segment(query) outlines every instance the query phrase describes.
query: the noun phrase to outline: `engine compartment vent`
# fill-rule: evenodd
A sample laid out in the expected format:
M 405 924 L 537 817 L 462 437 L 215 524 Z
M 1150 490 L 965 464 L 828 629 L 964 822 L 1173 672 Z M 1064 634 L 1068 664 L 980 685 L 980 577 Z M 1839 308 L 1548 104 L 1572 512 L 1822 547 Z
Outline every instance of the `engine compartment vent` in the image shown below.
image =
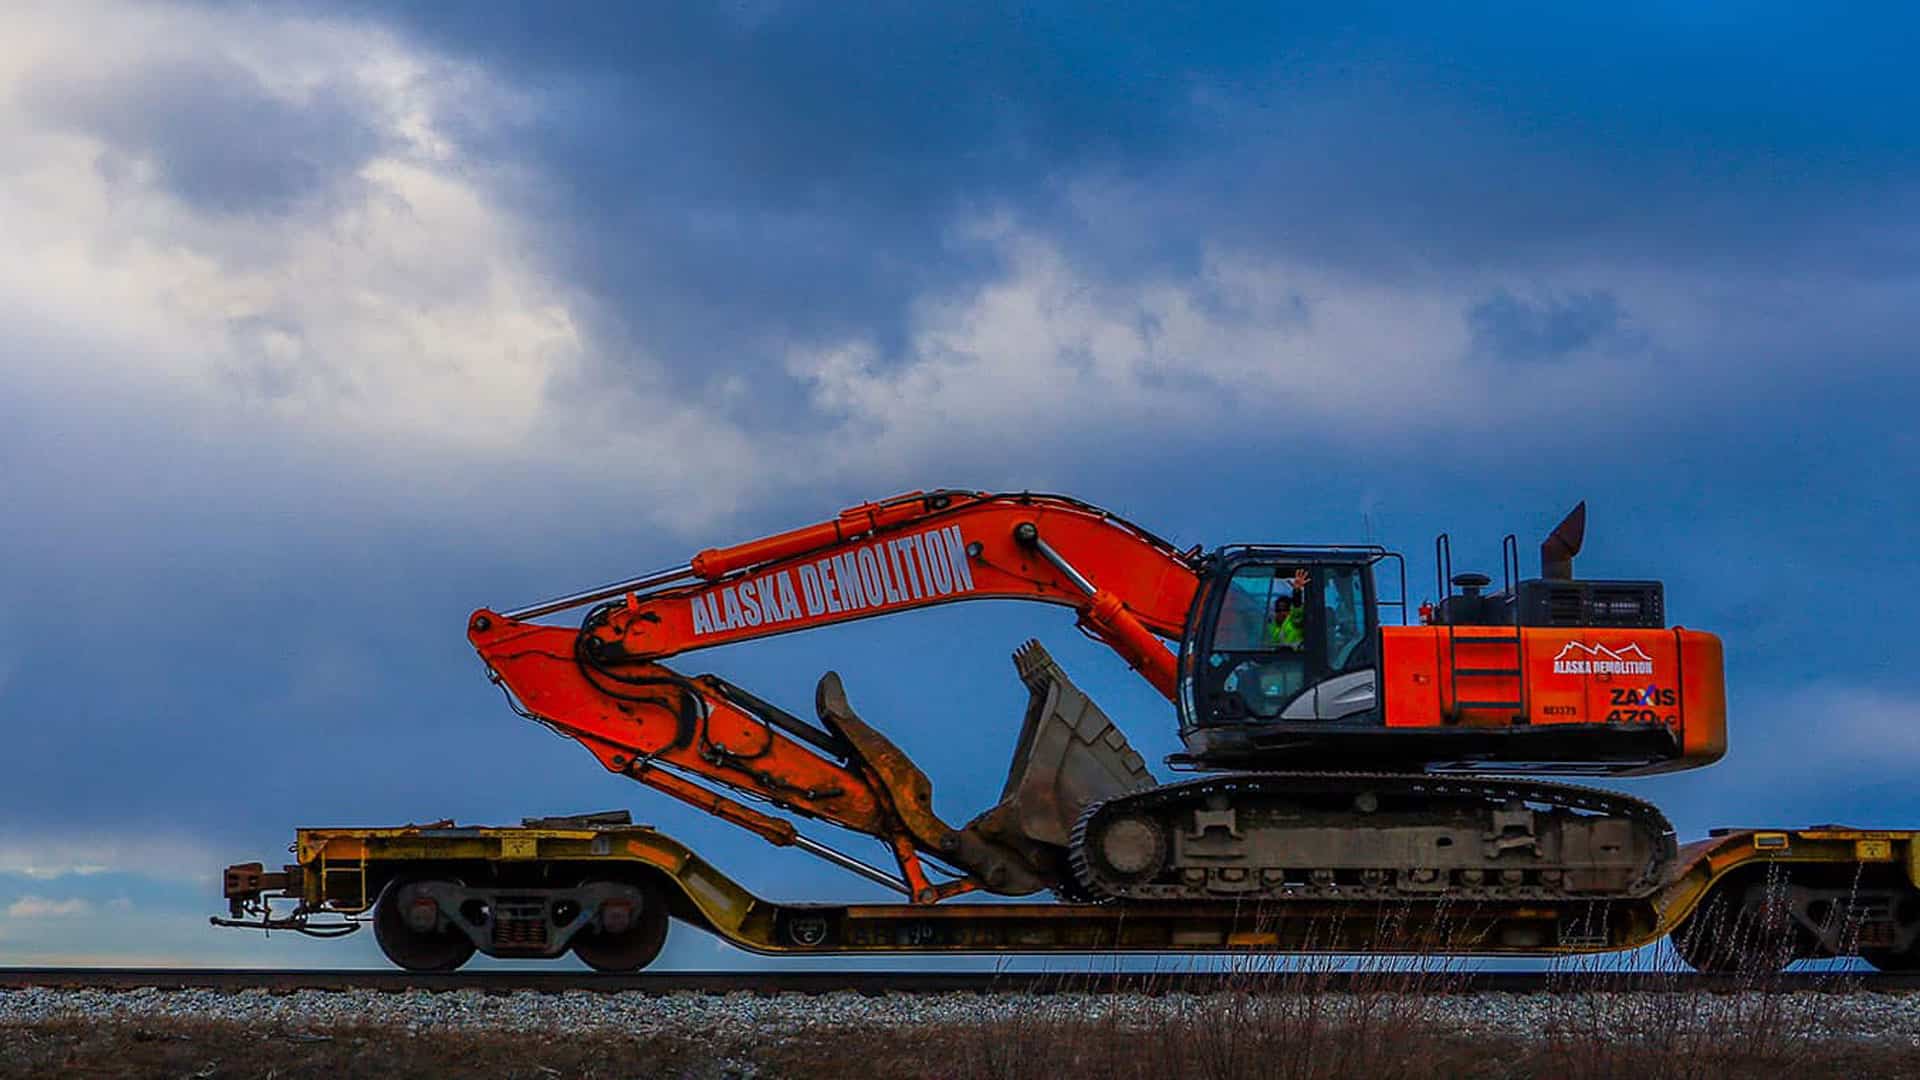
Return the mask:
M 1550 580 L 1530 579 L 1518 584 L 1519 624 L 1527 626 L 1564 627 L 1661 628 L 1665 627 L 1663 583 L 1656 581 Z

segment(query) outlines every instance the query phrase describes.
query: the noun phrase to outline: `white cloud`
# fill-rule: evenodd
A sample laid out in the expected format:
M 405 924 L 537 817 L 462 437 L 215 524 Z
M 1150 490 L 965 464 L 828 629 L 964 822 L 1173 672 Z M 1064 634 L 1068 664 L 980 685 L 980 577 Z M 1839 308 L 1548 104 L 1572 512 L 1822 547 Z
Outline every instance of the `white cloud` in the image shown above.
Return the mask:
M 491 194 L 505 166 L 468 159 L 455 135 L 523 107 L 517 96 L 478 68 L 428 54 L 369 23 L 171 5 L 106 3 L 0 8 L 0 219 L 7 222 L 8 259 L 0 262 L 0 375 L 53 413 L 86 413 L 114 401 L 188 440 L 224 447 L 300 444 L 389 490 L 415 498 L 446 465 L 535 469 L 562 485 L 566 475 L 602 478 L 607 459 L 636 463 L 621 482 L 634 497 L 738 490 L 757 448 L 740 431 L 708 422 L 700 405 L 651 392 L 658 369 L 647 356 L 594 348 L 576 315 L 579 299 L 540 266 L 542 240 Z M 240 213 L 196 202 L 170 181 L 166 147 L 142 125 L 147 96 L 185 83 L 190 106 L 224 101 L 206 73 L 247 82 L 254 112 L 348 110 L 343 125 L 376 133 L 366 157 L 335 179 L 316 160 L 286 205 Z M 223 184 L 217 139 L 201 172 Z M 618 365 L 626 391 L 599 385 L 605 365 Z M 227 135 L 236 151 L 258 134 L 238 129 Z
M 1109 283 L 1075 266 L 1059 249 L 1004 225 L 986 226 L 1009 268 L 1007 275 L 966 298 L 924 305 L 916 312 L 911 339 L 899 355 L 883 355 L 865 340 L 791 353 L 788 368 L 811 388 L 814 407 L 841 424 L 832 443 L 839 461 L 942 461 L 964 446 L 970 459 L 1078 439 L 1118 453 L 1246 431 L 1245 446 L 1285 447 L 1289 436 L 1383 449 L 1448 410 L 1497 410 L 1502 394 L 1524 393 L 1533 405 L 1510 420 L 1551 424 L 1557 410 L 1580 409 L 1585 424 L 1610 401 L 1645 397 L 1643 376 L 1653 357 L 1620 354 L 1611 340 L 1520 372 L 1490 373 L 1472 351 L 1465 311 L 1498 288 L 1543 289 L 1542 280 L 1519 285 L 1494 275 L 1370 280 L 1303 262 L 1214 253 L 1195 274 Z M 1567 287 L 1662 291 L 1629 275 L 1569 274 Z
M 1859 826 L 1904 827 L 1913 825 L 1909 778 L 1920 765 L 1920 698 L 1897 690 L 1828 682 L 1793 686 L 1748 685 L 1730 701 L 1728 756 L 1709 770 L 1648 779 L 1649 790 L 1639 793 L 1668 808 L 1684 833 L 1716 826 L 1794 825 L 1833 821 L 1836 815 L 1858 815 L 1867 802 L 1878 807 Z
M 1804 767 L 1809 760 L 1823 760 L 1861 776 L 1909 775 L 1920 766 L 1920 699 L 1880 689 L 1836 683 L 1814 683 L 1762 701 L 1745 712 L 1750 722 L 1736 725 L 1730 737 L 1730 758 L 1752 752 L 1754 769 L 1774 768 L 1826 784 L 1832 779 L 1828 774 L 1810 774 Z M 1742 727 L 1754 731 L 1749 739 L 1740 738 Z
M 314 939 L 296 934 L 271 934 L 209 927 L 204 917 L 217 909 L 164 895 L 144 894 L 131 906 L 117 899 L 65 917 L 45 916 L 28 919 L 8 919 L 0 907 L 0 966 L 78 966 L 280 968 L 377 968 L 384 963 L 369 932 L 340 941 Z
M 125 836 L 50 832 L 36 829 L 0 828 L 0 875 L 11 874 L 42 881 L 107 874 L 128 874 L 159 881 L 202 884 L 214 881 L 223 862 L 211 848 L 189 837 L 144 834 Z
M 577 363 L 582 345 L 563 296 L 528 265 L 515 224 L 488 202 L 435 121 L 448 93 L 488 91 L 486 105 L 510 99 L 469 71 L 409 53 L 384 33 L 356 26 L 246 16 L 163 6 L 102 4 L 75 8 L 55 20 L 18 7 L 0 15 L 0 73 L 0 131 L 14 148 L 0 167 L 0 217 L 8 221 L 10 257 L 0 270 L 0 294 L 14 319 L 30 319 L 42 336 L 65 338 L 86 361 L 8 351 L 31 378 L 97 385 L 102 379 L 135 380 L 126 390 L 332 435 L 432 444 L 519 443 L 536 421 L 545 381 Z M 142 67 L 185 54 L 211 43 L 227 68 L 259 80 L 258 91 L 293 108 L 322 85 L 344 84 L 355 92 L 332 107 L 378 109 L 359 118 L 387 138 L 343 190 L 318 192 L 286 216 L 221 214 L 194 207 L 166 187 L 153 162 L 36 103 L 82 92 L 96 70 L 132 73 L 100 108 L 112 115 L 138 109 Z
M 91 901 L 83 898 L 56 899 L 30 895 L 17 899 L 4 910 L 7 917 L 21 920 L 80 917 L 93 914 L 94 906 Z

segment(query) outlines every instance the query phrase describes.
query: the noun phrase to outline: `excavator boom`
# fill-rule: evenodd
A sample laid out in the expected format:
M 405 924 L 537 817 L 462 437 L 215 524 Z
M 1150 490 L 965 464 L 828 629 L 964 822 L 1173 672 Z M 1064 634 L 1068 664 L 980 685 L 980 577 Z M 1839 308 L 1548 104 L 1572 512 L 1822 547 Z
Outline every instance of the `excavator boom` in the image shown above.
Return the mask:
M 628 599 L 605 611 L 598 637 L 607 658 L 657 661 L 699 649 L 948 603 L 992 599 L 1033 601 L 1076 608 L 1087 631 L 1111 645 L 1171 697 L 1173 658 L 1156 638 L 1180 638 L 1198 583 L 1195 552 L 1183 554 L 1151 533 L 1101 509 L 1062 496 L 941 491 L 912 493 L 847 509 L 829 521 L 734 546 L 702 550 L 683 567 L 508 613 L 521 620 L 594 600 Z M 1125 583 L 1125 600 L 1094 586 L 1092 582 Z

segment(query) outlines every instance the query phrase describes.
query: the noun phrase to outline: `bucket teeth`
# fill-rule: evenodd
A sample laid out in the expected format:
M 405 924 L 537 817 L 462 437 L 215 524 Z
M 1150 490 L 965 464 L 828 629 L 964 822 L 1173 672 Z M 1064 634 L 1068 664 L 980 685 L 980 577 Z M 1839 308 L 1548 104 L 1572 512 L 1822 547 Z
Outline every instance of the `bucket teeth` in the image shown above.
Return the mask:
M 1064 674 L 1038 640 L 1030 639 L 1015 650 L 1013 658 L 1019 676 L 1031 689 L 1037 680 L 1045 680 L 1058 672 L 1064 679 Z
M 1028 640 L 1013 655 L 1015 667 L 1030 693 L 1029 704 L 999 804 L 975 819 L 967 829 L 1050 862 L 1056 861 L 1081 810 L 1090 803 L 1156 784 L 1143 759 L 1099 707 L 1075 685 L 1040 643 Z

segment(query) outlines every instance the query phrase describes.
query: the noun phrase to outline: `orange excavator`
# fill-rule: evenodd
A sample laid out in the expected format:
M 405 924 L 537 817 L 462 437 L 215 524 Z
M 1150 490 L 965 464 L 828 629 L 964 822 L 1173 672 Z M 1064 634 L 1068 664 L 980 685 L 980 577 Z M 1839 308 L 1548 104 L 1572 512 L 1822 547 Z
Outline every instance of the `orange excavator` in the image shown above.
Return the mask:
M 1726 745 L 1721 643 L 1711 634 L 1667 625 L 1660 582 L 1577 580 L 1571 570 L 1585 531 L 1584 503 L 1542 543 L 1540 575 L 1521 580 L 1517 541 L 1505 539 L 1499 592 L 1486 574 L 1452 573 L 1449 539 L 1436 541 L 1437 601 L 1408 612 L 1404 559 L 1380 546 L 1239 545 L 1186 551 L 1100 508 L 1056 494 L 920 491 L 850 508 L 826 522 L 698 554 L 684 565 L 504 613 L 483 609 L 471 615 L 468 637 L 518 712 L 582 743 L 606 767 L 785 846 L 797 846 L 926 905 L 975 890 L 1017 896 L 1048 890 L 1075 902 L 1220 901 L 1320 894 L 1354 898 L 1608 899 L 1649 895 L 1675 859 L 1674 831 L 1652 805 L 1614 792 L 1536 779 L 1541 774 L 1632 775 L 1694 768 L 1718 760 Z M 1080 629 L 1111 648 L 1175 705 L 1185 750 L 1167 764 L 1194 777 L 1160 784 L 1117 728 L 1034 641 L 1014 655 L 1031 697 L 1001 802 L 957 829 L 933 811 L 931 780 L 884 735 L 853 712 L 837 674 L 822 677 L 809 721 L 714 675 L 683 675 L 664 662 L 695 650 L 953 602 L 1028 600 L 1073 609 Z M 796 816 L 879 838 L 898 870 L 877 866 L 799 832 Z M 579 628 L 532 620 L 592 604 Z

